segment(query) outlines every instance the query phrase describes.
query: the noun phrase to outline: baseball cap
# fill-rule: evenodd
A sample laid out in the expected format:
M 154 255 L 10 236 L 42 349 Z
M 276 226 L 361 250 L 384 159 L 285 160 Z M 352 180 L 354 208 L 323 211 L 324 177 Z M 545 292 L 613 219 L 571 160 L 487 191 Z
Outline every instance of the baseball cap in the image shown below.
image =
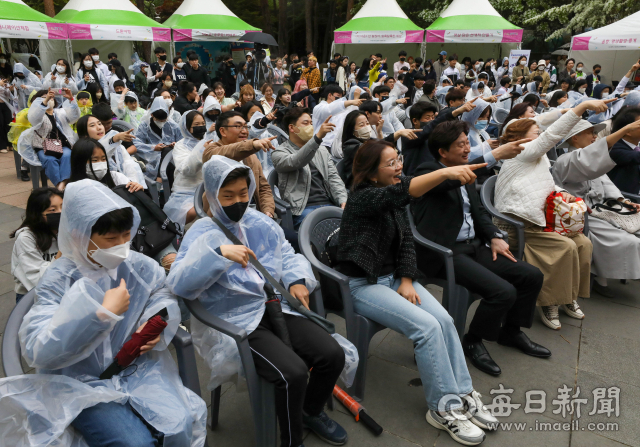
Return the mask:
M 446 56 L 447 54 L 447 52 L 446 51 L 442 51 L 438 54 L 441 55 Z

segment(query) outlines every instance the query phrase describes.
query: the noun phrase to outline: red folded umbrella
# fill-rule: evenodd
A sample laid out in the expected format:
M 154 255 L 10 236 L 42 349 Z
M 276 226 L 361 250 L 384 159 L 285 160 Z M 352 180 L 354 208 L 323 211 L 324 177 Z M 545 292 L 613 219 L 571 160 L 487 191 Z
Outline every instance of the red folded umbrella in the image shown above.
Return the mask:
M 140 356 L 140 349 L 148 343 L 158 337 L 167 325 L 167 323 L 159 314 L 148 320 L 146 324 L 142 330 L 133 334 L 130 338 L 122 347 L 115 357 L 114 362 L 99 376 L 102 380 L 111 378 L 114 375 L 119 373 L 133 362 L 136 358 Z

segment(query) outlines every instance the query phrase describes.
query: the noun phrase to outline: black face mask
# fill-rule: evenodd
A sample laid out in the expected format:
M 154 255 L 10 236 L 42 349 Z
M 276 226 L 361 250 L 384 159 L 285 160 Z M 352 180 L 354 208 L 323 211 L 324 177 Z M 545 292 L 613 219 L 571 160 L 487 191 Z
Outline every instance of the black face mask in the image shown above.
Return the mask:
M 50 214 L 46 214 L 46 224 L 48 228 L 52 231 L 57 231 L 59 228 L 61 213 L 48 213 Z
M 158 57 L 160 58 L 159 59 L 162 61 L 166 61 L 167 57 L 166 55 L 162 55 Z
M 224 207 L 224 205 L 222 208 L 227 217 L 231 220 L 235 222 L 239 222 L 244 214 L 250 202 L 237 202 L 232 205 Z
M 206 126 L 194 126 L 193 129 L 192 134 L 195 138 L 200 140 L 204 138 L 204 134 L 205 135 L 207 130 Z
M 401 57 L 400 60 L 402 62 L 404 62 L 406 59 L 407 58 Z
M 22 80 L 26 78 L 25 77 L 23 74 L 16 74 L 15 77 Z
M 595 75 L 596 74 L 599 74 L 600 72 L 600 70 L 598 69 L 596 70 L 594 70 Z
M 385 101 L 389 99 L 389 96 L 381 96 L 380 98 L 380 102 L 381 102 Z
M 293 60 L 294 65 L 295 64 L 298 64 L 299 62 L 299 60 L 295 59 L 297 60 Z

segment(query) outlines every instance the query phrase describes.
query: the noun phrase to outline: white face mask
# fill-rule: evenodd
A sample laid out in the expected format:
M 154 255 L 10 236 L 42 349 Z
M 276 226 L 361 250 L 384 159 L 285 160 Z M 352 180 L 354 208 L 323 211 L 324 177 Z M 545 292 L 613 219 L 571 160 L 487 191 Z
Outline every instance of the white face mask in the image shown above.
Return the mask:
M 165 86 L 170 87 L 172 86 L 172 81 L 166 81 L 164 82 Z
M 99 55 L 93 55 L 91 56 L 93 60 L 93 61 L 98 62 L 99 60 Z
M 102 95 L 103 96 L 102 92 L 97 92 L 96 95 L 97 99 L 101 99 Z
M 183 65 L 184 67 L 184 62 L 180 62 L 175 65 L 179 68 L 177 69 L 182 69 Z
M 580 89 L 579 87 L 579 92 L 584 94 L 585 93 L 587 88 L 585 87 L 581 87 Z
M 47 103 L 47 105 L 49 109 L 53 109 L 55 106 L 55 101 L 54 99 L 50 99 Z
M 365 125 L 367 126 L 354 130 L 354 135 L 358 138 L 362 140 L 369 140 L 371 137 L 371 125 Z
M 91 239 L 90 242 L 98 248 L 94 250 L 88 250 L 88 255 L 90 255 L 93 260 L 102 266 L 110 270 L 114 269 L 127 259 L 130 251 L 130 242 L 129 242 L 106 249 L 99 248 Z
M 87 60 L 83 61 L 84 66 L 89 69 L 93 67 L 93 63 L 90 61 L 85 61 Z
M 524 61 L 520 61 L 520 65 L 523 66 L 527 65 L 526 64 L 526 60 L 522 60 Z
M 62 65 L 56 65 L 56 69 L 58 73 L 64 73 L 66 70 L 66 66 Z
M 93 168 L 93 172 L 91 171 L 91 167 L 88 163 L 86 166 L 86 173 L 89 178 L 100 181 L 106 174 L 108 169 L 107 162 L 98 162 L 91 164 Z
M 165 121 L 159 121 L 154 118 L 154 121 L 157 126 L 158 126 L 161 130 L 166 123 L 166 119 Z
M 165 98 L 164 100 L 168 107 L 171 107 L 173 103 L 173 100 L 170 98 Z
M 481 64 L 476 64 L 475 66 L 476 70 L 479 70 L 481 68 Z
M 2 58 L 0 58 L 0 63 L 6 63 L 6 59 Z

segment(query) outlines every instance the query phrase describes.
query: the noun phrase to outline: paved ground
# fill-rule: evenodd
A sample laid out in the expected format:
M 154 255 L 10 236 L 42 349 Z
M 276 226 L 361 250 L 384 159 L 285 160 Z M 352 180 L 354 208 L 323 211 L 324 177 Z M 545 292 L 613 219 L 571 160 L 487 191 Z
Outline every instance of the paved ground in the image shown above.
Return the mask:
M 528 333 L 533 340 L 551 349 L 553 356 L 547 360 L 535 359 L 493 343 L 486 343 L 488 349 L 503 371 L 500 377 L 494 378 L 480 372 L 469 365 L 475 388 L 484 395 L 484 403 L 500 402 L 520 405 L 507 417 L 500 417 L 505 426 L 496 433 L 489 433 L 483 445 L 513 447 L 521 446 L 588 447 L 640 446 L 640 324 L 640 282 L 634 281 L 624 285 L 616 281 L 609 281 L 616 297 L 608 299 L 598 295 L 579 301 L 587 317 L 581 322 L 561 314 L 562 329 L 556 332 L 544 327 L 537 318 Z M 373 447 L 446 446 L 458 445 L 451 438 L 428 425 L 424 419 L 426 408 L 422 388 L 409 384 L 418 376 L 410 340 L 386 329 L 375 336 L 370 349 L 364 405 L 369 413 L 385 430 L 381 436 L 375 437 L 338 404 L 330 415 L 346 427 L 351 437 L 348 445 Z M 31 184 L 16 180 L 12 154 L 0 154 L 0 331 L 2 331 L 15 301 L 10 265 L 12 242 L 8 235 L 20 224 Z M 236 393 L 235 385 L 225 385 L 222 400 L 219 427 L 210 434 L 210 445 L 217 447 L 248 447 L 253 445 L 253 429 L 247 393 Z M 575 402 L 586 399 L 580 407 L 581 415 L 569 414 L 569 407 L 561 404 L 568 401 L 558 389 L 564 386 L 574 389 L 581 388 Z M 526 394 L 534 390 L 530 400 L 540 400 L 540 392 L 544 392 L 546 408 L 541 413 L 525 412 Z M 202 390 L 206 389 L 208 371 L 198 358 Z M 305 440 L 306 447 L 326 446 L 311 433 Z M 600 388 L 607 394 L 599 399 L 594 411 L 594 390 L 597 396 Z M 611 404 L 614 411 L 610 417 L 597 411 L 607 410 L 607 404 Z M 343 335 L 344 326 L 339 318 L 332 318 Z M 491 394 L 492 390 L 498 390 L 501 384 L 507 392 Z M 617 400 L 619 407 L 618 417 L 614 413 Z M 533 411 L 542 405 L 530 403 Z M 615 399 L 615 388 L 619 388 L 619 399 Z M 577 392 L 572 390 L 563 394 L 573 396 Z M 469 319 L 475 310 L 474 305 L 469 312 Z M 204 399 L 210 404 L 209 395 L 203 395 Z M 438 289 L 432 289 L 434 295 L 439 296 Z

